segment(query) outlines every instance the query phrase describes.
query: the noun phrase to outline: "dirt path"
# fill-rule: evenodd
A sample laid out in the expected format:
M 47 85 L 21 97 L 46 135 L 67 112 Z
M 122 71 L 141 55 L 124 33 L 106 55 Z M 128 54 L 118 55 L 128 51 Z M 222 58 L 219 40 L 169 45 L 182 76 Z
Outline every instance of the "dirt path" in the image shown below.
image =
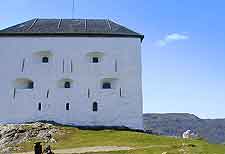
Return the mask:
M 91 152 L 102 152 L 119 151 L 125 151 L 132 150 L 145 149 L 158 147 L 159 148 L 170 147 L 167 145 L 154 145 L 150 146 L 135 148 L 127 147 L 111 146 L 103 146 L 89 147 L 75 148 L 69 149 L 53 150 L 55 154 L 81 154 Z M 27 152 L 25 153 L 14 153 L 17 154 L 34 154 L 34 152 Z
M 90 152 L 102 152 L 117 151 L 121 151 L 126 150 L 124 151 L 135 149 L 130 147 L 126 147 L 110 146 L 98 146 L 96 147 L 88 147 L 76 148 L 70 149 L 54 150 L 54 153 L 57 154 L 80 154 Z M 25 153 L 15 153 L 18 154 L 34 154 L 34 152 L 27 152 Z

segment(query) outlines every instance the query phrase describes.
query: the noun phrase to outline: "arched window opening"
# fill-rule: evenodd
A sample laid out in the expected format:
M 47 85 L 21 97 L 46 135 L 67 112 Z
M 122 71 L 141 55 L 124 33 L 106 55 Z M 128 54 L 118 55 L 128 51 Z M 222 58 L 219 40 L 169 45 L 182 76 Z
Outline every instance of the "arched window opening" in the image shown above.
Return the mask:
M 68 103 L 66 103 L 66 110 L 69 111 L 70 109 L 70 104 Z
M 42 106 L 41 103 L 38 103 L 38 110 L 41 111 L 42 110 Z
M 48 63 L 49 62 L 49 58 L 46 56 L 44 57 L 42 57 L 42 63 Z
M 97 112 L 98 110 L 98 106 L 97 102 L 94 102 L 93 105 L 93 112 Z
M 34 82 L 32 80 L 28 79 L 16 79 L 13 84 L 15 85 L 13 85 L 15 89 L 33 89 L 34 87 Z
M 109 82 L 104 82 L 102 86 L 103 89 L 111 89 L 111 83 Z
M 71 88 L 71 83 L 68 81 L 67 80 L 64 84 L 64 88 Z

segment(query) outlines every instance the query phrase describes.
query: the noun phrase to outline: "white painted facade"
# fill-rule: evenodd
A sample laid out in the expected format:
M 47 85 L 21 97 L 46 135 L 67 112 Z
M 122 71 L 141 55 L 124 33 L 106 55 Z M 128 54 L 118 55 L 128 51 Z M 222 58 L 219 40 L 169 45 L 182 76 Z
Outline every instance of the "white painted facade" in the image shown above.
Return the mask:
M 1 76 L 0 85 L 0 96 L 1 100 L 0 115 L 0 123 L 20 123 L 41 120 L 47 120 L 65 124 L 69 124 L 83 126 L 126 126 L 133 129 L 143 129 L 143 123 L 142 114 L 143 110 L 142 95 L 141 62 L 141 42 L 140 38 L 96 37 L 12 37 L 0 37 L 0 62 L 1 60 L 0 71 Z M 25 81 L 33 81 L 34 85 L 33 89 L 26 89 Z M 101 85 L 105 82 L 111 82 L 111 89 L 103 89 Z M 93 112 L 93 102 L 97 102 L 98 106 L 97 112 Z M 92 63 L 92 57 L 99 57 L 99 63 Z M 64 88 L 64 82 L 71 82 L 71 88 Z M 44 56 L 49 58 L 49 63 L 41 63 Z M 69 103 L 69 110 L 66 110 L 66 103 Z M 41 105 L 41 110 L 39 110 L 39 102 Z

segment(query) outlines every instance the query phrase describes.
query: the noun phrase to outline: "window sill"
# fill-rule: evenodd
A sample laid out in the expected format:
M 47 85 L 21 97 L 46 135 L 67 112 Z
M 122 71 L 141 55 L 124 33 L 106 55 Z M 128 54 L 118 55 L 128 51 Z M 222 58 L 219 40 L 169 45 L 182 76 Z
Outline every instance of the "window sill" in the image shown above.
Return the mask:
M 106 94 L 112 93 L 112 94 L 116 92 L 116 89 L 100 89 L 100 93 L 108 93 Z
M 75 89 L 73 87 L 69 88 L 59 87 L 59 89 L 64 90 L 70 90 Z
M 109 89 L 100 89 L 103 91 L 111 91 L 116 89 L 111 89 L 113 88 Z
M 102 63 L 101 62 L 95 63 L 90 62 L 89 64 L 97 65 Z
M 25 92 L 23 91 L 30 92 L 34 90 L 32 89 L 16 89 L 16 91 L 21 92 Z

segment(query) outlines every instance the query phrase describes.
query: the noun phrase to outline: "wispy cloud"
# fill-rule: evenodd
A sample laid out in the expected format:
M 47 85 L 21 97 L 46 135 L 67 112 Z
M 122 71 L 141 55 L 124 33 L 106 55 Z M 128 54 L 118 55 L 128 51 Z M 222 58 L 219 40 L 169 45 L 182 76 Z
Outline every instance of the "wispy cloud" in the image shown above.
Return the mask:
M 171 34 L 166 35 L 163 39 L 157 41 L 157 45 L 161 46 L 161 47 L 165 46 L 170 43 L 177 41 L 184 40 L 188 40 L 189 38 L 189 36 L 185 34 L 173 33 Z

